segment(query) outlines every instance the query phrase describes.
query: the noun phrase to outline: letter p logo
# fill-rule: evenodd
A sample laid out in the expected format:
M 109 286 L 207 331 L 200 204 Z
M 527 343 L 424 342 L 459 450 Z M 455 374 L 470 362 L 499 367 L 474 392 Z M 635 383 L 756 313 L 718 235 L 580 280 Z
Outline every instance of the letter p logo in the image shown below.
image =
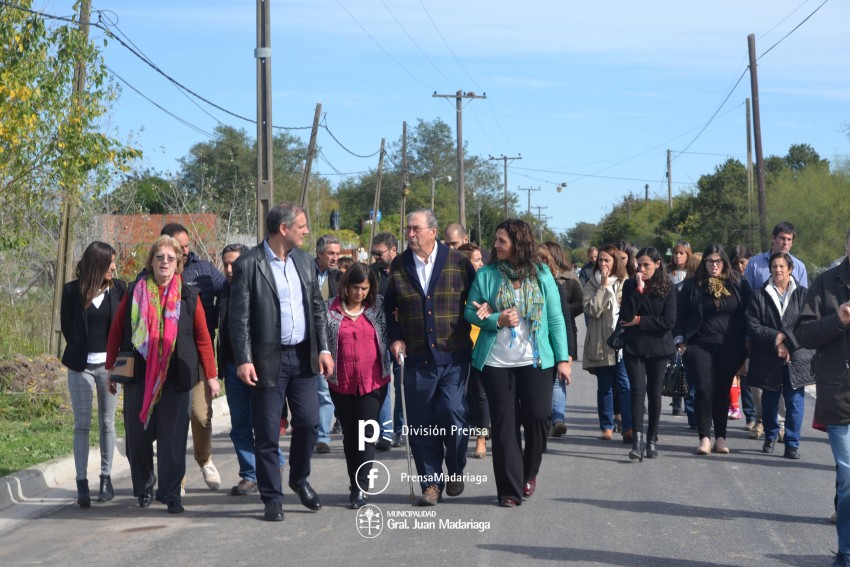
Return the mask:
M 374 443 L 380 438 L 380 424 L 375 420 L 359 420 L 358 427 L 358 451 L 365 451 L 365 445 L 367 442 Z M 366 434 L 366 429 L 371 425 L 371 433 L 368 437 Z

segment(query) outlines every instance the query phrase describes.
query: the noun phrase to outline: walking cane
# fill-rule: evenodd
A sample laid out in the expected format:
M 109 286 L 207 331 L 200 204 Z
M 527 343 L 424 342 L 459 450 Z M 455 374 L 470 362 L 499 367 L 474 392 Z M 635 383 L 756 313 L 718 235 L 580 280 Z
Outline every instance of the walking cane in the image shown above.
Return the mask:
M 404 435 L 408 472 L 408 481 L 410 490 L 409 499 L 411 502 L 416 500 L 413 485 L 412 474 L 411 453 L 409 443 L 410 428 L 406 408 L 406 399 L 404 386 L 405 378 L 405 356 L 403 352 L 399 352 L 398 357 L 401 375 L 401 399 L 403 414 L 404 426 L 408 428 L 407 434 Z

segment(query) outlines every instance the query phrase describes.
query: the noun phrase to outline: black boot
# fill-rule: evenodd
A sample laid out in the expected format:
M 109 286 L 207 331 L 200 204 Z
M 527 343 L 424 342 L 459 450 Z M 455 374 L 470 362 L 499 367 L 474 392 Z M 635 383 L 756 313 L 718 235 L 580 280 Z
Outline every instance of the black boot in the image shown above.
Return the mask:
M 86 479 L 76 481 L 78 494 L 77 501 L 78 505 L 82 508 L 89 508 L 91 503 L 91 497 L 87 479 Z
M 638 460 L 642 462 L 643 458 L 643 453 L 645 444 L 644 439 L 644 435 L 642 432 L 634 431 L 633 434 L 632 444 L 632 448 L 629 453 L 629 458 L 633 460 Z
M 97 500 L 99 502 L 111 501 L 113 499 L 114 495 L 113 487 L 111 481 L 111 477 L 108 475 L 100 475 L 100 485 L 99 492 Z
M 651 459 L 656 458 L 658 455 L 657 445 L 657 441 L 658 440 L 654 439 L 646 442 L 646 458 Z

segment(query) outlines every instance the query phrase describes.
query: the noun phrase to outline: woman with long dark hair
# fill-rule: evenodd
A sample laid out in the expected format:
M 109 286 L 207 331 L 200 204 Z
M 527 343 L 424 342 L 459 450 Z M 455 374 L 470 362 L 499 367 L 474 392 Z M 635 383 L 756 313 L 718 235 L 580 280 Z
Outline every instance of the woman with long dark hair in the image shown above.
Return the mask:
M 154 499 L 154 487 L 158 484 L 156 499 L 165 504 L 170 515 L 182 513 L 181 481 L 185 475 L 191 389 L 199 379 L 199 366 L 203 367 L 209 396 L 216 397 L 220 389 L 214 352 L 197 286 L 185 285 L 182 276 L 184 258 L 180 241 L 163 234 L 149 248 L 145 274 L 131 286 L 119 305 L 117 315 L 111 327 L 107 348 L 106 369 L 113 370 L 119 351 L 133 354 L 133 378 L 124 387 L 124 416 L 127 452 L 134 494 L 141 508 L 150 506 Z M 157 444 L 157 476 L 154 472 L 154 440 Z M 113 381 L 110 386 L 115 391 L 118 385 Z
M 584 312 L 587 317 L 587 327 L 582 362 L 583 368 L 597 376 L 597 404 L 602 440 L 611 440 L 615 424 L 615 390 L 622 417 L 623 440 L 629 444 L 632 440 L 631 399 L 629 382 L 621 354 L 607 345 L 607 340 L 614 330 L 619 315 L 623 286 L 628 273 L 618 250 L 612 243 L 600 247 L 591 277 L 583 289 Z
M 634 277 L 625 282 L 619 319 L 622 326 L 628 330 L 624 353 L 624 360 L 630 384 L 632 421 L 634 434 L 629 458 L 642 461 L 645 449 L 647 459 L 657 457 L 657 434 L 661 411 L 661 387 L 668 360 L 674 349 L 671 331 L 676 319 L 676 290 L 664 269 L 660 255 L 654 247 L 640 249 L 636 256 L 638 270 Z M 645 437 L 643 431 L 645 401 L 648 396 L 649 416 L 648 428 Z
M 549 267 L 555 279 L 560 295 L 562 311 L 565 321 L 570 358 L 570 363 L 577 358 L 577 329 L 575 318 L 583 312 L 583 294 L 581 285 L 570 268 L 562 248 L 557 243 L 547 241 L 540 245 L 539 252 L 541 261 Z M 552 415 L 552 425 L 550 429 L 550 437 L 560 437 L 567 433 L 568 428 L 565 422 L 565 414 L 567 398 L 566 383 L 554 376 Z
M 751 296 L 750 286 L 731 266 L 725 251 L 720 244 L 711 244 L 705 250 L 694 277 L 685 281 L 677 303 L 677 320 L 674 328 L 675 342 L 684 359 L 689 376 L 695 382 L 695 412 L 700 443 L 696 453 L 704 455 L 712 451 L 722 454 L 729 454 L 726 439 L 730 388 L 734 375 L 746 358 L 747 350 L 745 346 L 746 326 L 745 311 Z M 715 443 L 713 449 L 710 441 L 712 422 L 714 427 Z
M 92 418 L 93 392 L 97 395 L 99 438 L 101 458 L 100 485 L 97 502 L 113 500 L 111 470 L 115 444 L 115 429 L 114 420 L 118 396 L 109 391 L 108 374 L 105 368 L 108 334 L 119 303 L 126 292 L 126 284 L 114 277 L 116 251 L 105 242 L 95 241 L 87 246 L 76 268 L 76 279 L 64 285 L 61 302 L 61 331 L 67 344 L 61 361 L 68 369 L 68 382 L 74 419 L 73 447 L 76 471 L 77 503 L 84 508 L 90 507 L 91 497 L 87 477 L 90 433 Z
M 362 451 L 358 446 L 359 422 L 372 420 L 377 424 L 379 412 L 386 396 L 392 370 L 387 351 L 387 338 L 383 299 L 378 293 L 378 279 L 374 272 L 364 263 L 354 263 L 344 274 L 338 285 L 338 296 L 326 301 L 328 312 L 327 322 L 329 347 L 334 360 L 334 372 L 327 378 L 330 392 L 343 433 L 343 444 L 350 486 L 349 504 L 352 509 L 358 509 L 365 505 L 367 496 L 361 487 L 367 487 L 376 449 L 374 442 L 366 442 Z
M 482 372 L 482 381 L 488 399 L 492 424 L 493 464 L 499 505 L 514 508 L 533 495 L 548 432 L 552 400 L 552 368 L 556 366 L 557 378 L 569 384 L 571 374 L 565 324 L 557 286 L 547 265 L 538 263 L 536 246 L 531 228 L 522 220 L 510 219 L 501 222 L 496 228 L 494 244 L 489 263 L 478 271 L 467 300 L 464 318 L 482 329 L 473 351 L 473 366 Z M 484 318 L 479 316 L 479 306 L 486 302 L 495 312 Z M 524 448 L 520 428 L 524 434 Z

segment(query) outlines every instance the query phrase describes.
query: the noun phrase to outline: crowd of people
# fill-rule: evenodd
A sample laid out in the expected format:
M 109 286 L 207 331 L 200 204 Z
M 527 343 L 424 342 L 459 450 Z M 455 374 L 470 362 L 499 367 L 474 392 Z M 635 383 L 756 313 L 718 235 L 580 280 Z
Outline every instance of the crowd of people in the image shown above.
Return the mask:
M 115 436 L 114 419 L 118 390 L 123 387 L 125 429 L 134 495 L 142 508 L 163 501 L 169 513 L 182 513 L 188 431 L 192 426 L 194 455 L 208 488 L 218 489 L 221 481 L 211 457 L 211 401 L 219 392 L 219 376 L 225 381 L 240 479 L 231 495 L 260 494 L 266 521 L 283 521 L 283 454 L 278 443 L 287 423 L 291 425 L 288 485 L 307 509 L 320 510 L 323 503 L 308 481 L 312 454 L 328 453 L 336 416 L 348 471 L 351 508 L 367 504 L 366 486 L 375 452 L 400 445 L 406 434 L 421 490 L 418 504 L 429 507 L 463 492 L 469 439 L 476 440 L 474 456 L 486 459 L 489 438 L 498 505 L 516 508 L 535 493 L 548 438 L 567 434 L 566 393 L 578 352 L 576 318 L 583 314 L 587 325 L 581 366 L 596 377 L 600 439 L 608 441 L 619 431 L 633 461 L 657 458 L 663 380 L 678 357 L 685 363 L 689 394 L 673 400 L 673 415 L 685 413 L 698 438 L 697 455 L 728 454 L 727 421 L 744 418 L 752 439 L 764 438 L 762 451 L 773 454 L 777 441 L 784 442 L 784 458 L 799 459 L 805 385 L 818 384 L 815 421 L 828 432 L 837 465 L 838 561 L 850 561 L 850 354 L 846 333 L 850 320 L 850 261 L 846 258 L 819 276 L 809 290 L 805 265 L 789 253 L 797 233 L 789 222 L 776 224 L 769 251 L 753 256 L 745 246 L 734 246 L 731 258 L 719 243 L 695 253 L 688 242 L 676 242 L 667 266 L 657 249 L 621 241 L 588 249 L 588 263 L 574 271 L 559 244 L 537 243 L 527 222 L 508 219 L 496 226 L 492 250 L 485 255 L 458 224 L 449 225 L 441 236 L 432 210 L 419 210 L 407 215 L 406 251 L 390 233 L 376 234 L 371 243 L 372 264 L 340 260 L 340 241 L 330 234 L 318 238 L 315 259 L 300 249 L 309 233 L 305 212 L 296 204 L 282 203 L 268 212 L 265 240 L 253 249 L 236 243 L 222 249 L 223 274 L 189 250 L 189 233 L 182 225 L 167 225 L 149 250 L 144 270 L 128 285 L 114 277 L 116 251 L 103 241 L 90 243 L 62 297 L 62 330 L 68 344 L 64 356 L 75 419 L 74 444 L 79 506 L 92 505 L 86 470 L 93 397 L 96 393 L 102 466 L 97 501 L 112 500 L 111 468 Z M 374 442 L 359 439 L 362 421 L 387 424 Z M 131 368 L 124 378 L 110 375 L 119 360 Z

